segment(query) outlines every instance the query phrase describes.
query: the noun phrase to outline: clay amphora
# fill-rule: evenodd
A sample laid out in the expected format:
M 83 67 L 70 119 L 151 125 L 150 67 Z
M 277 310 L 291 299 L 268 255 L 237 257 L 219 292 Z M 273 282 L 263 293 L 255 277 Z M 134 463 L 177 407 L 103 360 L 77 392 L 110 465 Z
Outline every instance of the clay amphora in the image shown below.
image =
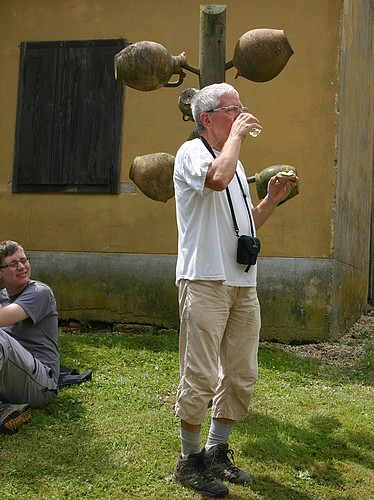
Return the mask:
M 184 74 L 180 68 L 180 64 L 186 63 L 186 56 L 184 52 L 177 56 L 172 56 L 166 48 L 158 43 L 150 41 L 141 41 L 129 45 L 116 54 L 114 62 L 115 74 L 115 78 L 124 84 L 137 90 L 144 91 L 149 91 L 158 89 L 168 84 L 170 77 L 174 74 Z
M 267 192 L 267 188 L 270 178 L 280 172 L 286 172 L 293 171 L 297 174 L 296 168 L 288 165 L 274 165 L 268 167 L 264 169 L 259 173 L 257 173 L 253 176 L 247 179 L 248 183 L 256 183 L 256 187 L 257 195 L 260 200 L 266 197 Z M 297 181 L 296 187 L 293 187 L 288 197 L 279 204 L 280 205 L 285 202 L 296 196 L 299 192 L 299 182 Z
M 265 82 L 270 80 L 277 76 L 283 69 L 292 55 L 293 51 L 283 30 L 269 29 L 264 28 L 262 29 L 255 29 L 247 32 L 240 37 L 235 47 L 233 59 L 233 64 L 237 70 L 237 74 L 235 78 L 242 76 L 249 80 L 257 82 Z
M 167 153 L 153 153 L 141 156 L 135 157 L 130 168 L 129 177 L 144 194 L 153 200 L 165 202 L 174 196 L 173 174 L 175 157 Z

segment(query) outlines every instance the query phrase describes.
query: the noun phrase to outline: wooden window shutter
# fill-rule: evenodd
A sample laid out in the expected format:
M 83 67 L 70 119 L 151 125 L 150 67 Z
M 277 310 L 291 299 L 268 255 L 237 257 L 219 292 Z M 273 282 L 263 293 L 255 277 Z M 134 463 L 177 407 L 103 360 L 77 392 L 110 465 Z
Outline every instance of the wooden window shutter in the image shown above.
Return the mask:
M 124 86 L 114 79 L 114 57 L 125 45 L 125 39 L 109 40 L 44 42 L 25 42 L 21 44 L 21 51 L 13 187 L 13 192 L 60 192 L 115 193 L 119 191 L 120 158 Z

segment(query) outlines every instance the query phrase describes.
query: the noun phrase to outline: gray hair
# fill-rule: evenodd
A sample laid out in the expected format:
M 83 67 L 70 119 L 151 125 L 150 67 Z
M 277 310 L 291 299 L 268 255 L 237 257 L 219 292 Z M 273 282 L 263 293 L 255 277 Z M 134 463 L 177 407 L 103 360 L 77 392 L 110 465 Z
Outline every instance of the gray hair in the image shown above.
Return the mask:
M 1 241 L 0 244 L 0 264 L 2 264 L 4 258 L 10 255 L 12 255 L 19 250 L 24 250 L 22 246 L 17 243 L 17 242 L 9 240 L 5 240 L 7 241 Z
M 207 86 L 197 92 L 191 99 L 191 109 L 194 120 L 197 126 L 197 130 L 201 133 L 205 128 L 201 121 L 200 117 L 203 112 L 209 111 L 217 107 L 221 100 L 222 96 L 229 94 L 234 95 L 239 98 L 239 94 L 234 87 L 226 83 L 220 83 Z

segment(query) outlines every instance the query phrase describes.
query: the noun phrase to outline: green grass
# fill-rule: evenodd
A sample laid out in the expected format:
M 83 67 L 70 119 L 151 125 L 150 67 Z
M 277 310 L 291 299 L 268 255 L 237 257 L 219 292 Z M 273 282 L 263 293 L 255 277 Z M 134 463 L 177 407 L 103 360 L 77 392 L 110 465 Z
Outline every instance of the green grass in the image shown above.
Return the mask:
M 173 414 L 173 405 L 178 382 L 178 339 L 175 331 L 156 331 L 144 334 L 136 328 L 124 334 L 114 334 L 102 331 L 61 335 L 60 340 L 62 363 L 82 371 L 93 368 L 93 381 L 62 390 L 58 398 L 46 408 L 33 411 L 33 418 L 14 435 L 0 435 L 0 499 L 197 499 L 202 497 L 171 482 L 171 475 L 180 450 L 179 439 L 179 422 Z M 230 486 L 230 499 L 309 500 L 364 500 L 374 497 L 372 416 L 373 412 L 373 384 L 372 347 L 368 341 L 367 352 L 358 366 L 348 369 L 324 367 L 315 360 L 286 352 L 275 345 L 262 345 L 260 349 L 260 374 L 249 416 L 236 425 L 230 439 L 230 446 L 236 451 L 236 463 L 250 472 L 254 480 L 250 487 Z M 207 436 L 204 425 L 203 439 Z

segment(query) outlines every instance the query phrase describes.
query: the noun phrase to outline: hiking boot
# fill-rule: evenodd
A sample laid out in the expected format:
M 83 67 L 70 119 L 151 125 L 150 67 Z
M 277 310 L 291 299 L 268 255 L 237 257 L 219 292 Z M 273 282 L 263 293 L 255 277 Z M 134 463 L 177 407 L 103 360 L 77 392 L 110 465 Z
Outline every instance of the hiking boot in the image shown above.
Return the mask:
M 222 443 L 212 447 L 206 452 L 205 457 L 206 463 L 213 474 L 222 480 L 226 480 L 232 483 L 239 484 L 244 484 L 252 481 L 251 477 L 246 472 L 235 466 L 233 454 L 233 450 L 229 449 L 227 443 Z M 230 461 L 229 454 L 231 458 Z
M 210 470 L 209 470 L 205 461 L 205 448 L 201 452 L 190 454 L 186 458 L 179 457 L 174 473 L 173 478 L 174 481 L 194 490 L 203 496 L 210 497 L 222 497 L 228 494 L 229 490 L 218 478 L 214 476 Z
M 1 403 L 0 401 L 0 429 L 10 434 L 18 431 L 19 427 L 29 420 L 31 417 L 31 410 L 28 404 L 15 404 Z

